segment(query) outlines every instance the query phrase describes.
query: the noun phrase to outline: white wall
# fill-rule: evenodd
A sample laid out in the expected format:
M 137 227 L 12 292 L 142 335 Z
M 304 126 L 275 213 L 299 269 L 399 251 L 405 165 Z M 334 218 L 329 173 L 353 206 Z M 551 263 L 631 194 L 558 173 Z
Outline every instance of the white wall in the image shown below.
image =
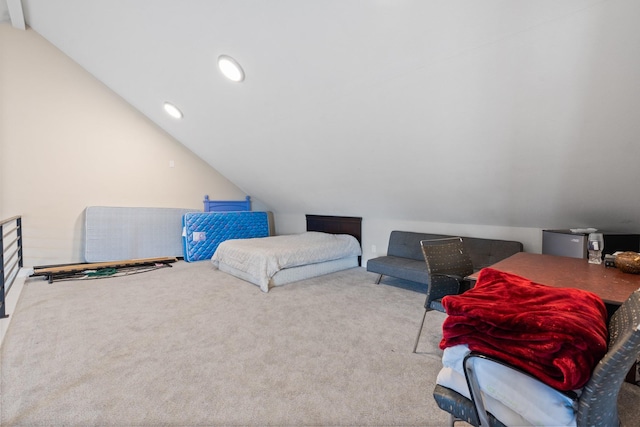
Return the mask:
M 246 194 L 181 144 L 171 137 L 36 33 L 14 29 L 7 23 L 0 24 L 0 219 L 22 214 L 24 231 L 24 261 L 27 266 L 83 262 L 83 211 L 88 206 L 129 206 L 190 208 L 202 210 L 202 198 L 206 193 L 213 199 L 243 199 Z
M 529 252 L 541 250 L 541 228 L 597 227 L 610 231 L 638 232 L 640 199 L 633 195 L 640 179 L 639 156 L 640 33 L 634 20 L 640 7 L 636 0 L 546 2 L 436 2 L 360 5 L 332 2 L 318 9 L 277 1 L 250 20 L 233 1 L 213 15 L 193 7 L 176 22 L 171 1 L 148 21 L 134 18 L 147 10 L 133 10 L 113 35 L 113 22 L 104 20 L 105 9 L 89 3 L 80 8 L 41 2 L 47 7 L 29 15 L 60 46 L 244 190 L 268 202 L 274 208 L 277 233 L 304 231 L 304 213 L 363 216 L 364 260 L 385 252 L 389 231 L 399 229 L 521 240 Z M 66 261 L 79 255 L 81 211 L 88 204 L 198 206 L 203 193 L 222 198 L 243 197 L 242 191 L 192 157 L 190 153 L 30 31 L 23 33 L 2 26 L 1 127 L 0 218 L 22 212 L 39 241 L 32 250 L 50 251 Z M 241 86 L 212 77 L 211 54 L 224 47 L 237 51 L 250 74 Z M 179 95 L 192 119 L 189 126 L 170 123 L 157 107 L 166 94 Z M 40 182 L 31 185 L 20 182 L 9 194 L 8 167 L 24 170 Z M 179 40 L 165 40 L 167 22 L 183 27 Z M 218 31 L 234 27 L 233 37 L 221 41 L 206 30 Z M 41 225 L 30 216 L 45 210 L 52 220 Z M 107 7 L 113 20 L 120 18 L 120 9 Z M 334 67 L 336 55 L 352 67 Z M 65 102 L 67 110 L 51 107 L 59 98 Z M 176 150 L 189 158 L 186 172 Z M 598 179 L 586 179 L 593 170 L 603 170 Z M 49 237 L 58 226 L 68 231 Z M 335 10 L 350 11 L 335 20 Z M 85 19 L 74 19 L 80 11 L 89 13 Z M 192 25 L 205 20 L 219 25 Z M 206 12 L 211 2 L 199 2 Z M 166 166 L 173 157 L 175 170 Z M 190 170 L 204 167 L 205 174 Z
M 500 227 L 549 228 L 594 227 L 613 232 L 640 232 L 640 198 L 634 196 L 640 177 L 640 119 L 640 61 L 639 0 L 557 0 L 551 1 L 343 2 L 326 0 L 321 7 L 278 1 L 263 7 L 260 19 L 246 19 L 235 2 L 211 19 L 223 27 L 235 25 L 224 49 L 231 49 L 247 70 L 247 80 L 240 85 L 224 85 L 210 74 L 197 85 L 181 83 L 174 89 L 165 80 L 157 83 L 164 91 L 182 93 L 186 105 L 194 91 L 202 96 L 189 107 L 195 110 L 220 112 L 215 118 L 225 126 L 211 126 L 204 120 L 193 124 L 226 143 L 209 145 L 169 130 L 238 186 L 269 203 L 277 213 L 315 213 L 351 215 L 400 221 L 469 224 Z M 118 81 L 126 74 L 100 67 L 87 45 L 75 41 L 67 28 L 58 40 L 106 81 L 154 112 L 155 99 L 134 92 Z M 193 40 L 217 40 L 200 33 L 184 32 L 182 43 L 196 46 L 173 64 L 198 64 L 211 53 L 198 51 L 198 45 L 213 50 L 218 44 L 197 43 Z M 129 31 L 138 48 L 127 50 L 131 56 L 159 39 L 157 24 L 145 26 L 144 37 Z M 142 79 L 154 61 L 127 67 Z M 176 75 L 192 73 L 176 66 Z M 128 57 L 112 55 L 122 63 Z M 262 170 L 259 180 L 252 172 Z

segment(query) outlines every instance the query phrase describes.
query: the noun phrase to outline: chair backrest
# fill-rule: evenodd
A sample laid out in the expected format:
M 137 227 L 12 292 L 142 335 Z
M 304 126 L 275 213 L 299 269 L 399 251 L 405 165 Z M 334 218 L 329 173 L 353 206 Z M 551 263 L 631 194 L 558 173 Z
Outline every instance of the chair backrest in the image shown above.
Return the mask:
M 640 354 L 640 288 L 630 296 L 612 316 L 609 323 L 609 342 L 608 351 L 595 368 L 590 379 L 584 388 L 578 404 L 577 426 L 619 426 L 617 407 L 618 395 L 622 384 L 628 372 Z
M 423 240 L 420 243 L 430 276 L 440 274 L 457 276 L 463 278 L 473 273 L 473 266 L 470 257 L 466 251 L 461 237 L 449 237 L 442 238 Z
M 462 238 L 458 237 L 443 238 L 424 240 L 420 242 L 429 275 L 429 283 L 427 289 L 425 303 L 425 310 L 434 309 L 444 312 L 445 310 L 440 301 L 444 296 L 457 294 L 461 292 L 463 281 L 465 277 L 473 273 L 473 266 L 470 258 L 465 249 Z

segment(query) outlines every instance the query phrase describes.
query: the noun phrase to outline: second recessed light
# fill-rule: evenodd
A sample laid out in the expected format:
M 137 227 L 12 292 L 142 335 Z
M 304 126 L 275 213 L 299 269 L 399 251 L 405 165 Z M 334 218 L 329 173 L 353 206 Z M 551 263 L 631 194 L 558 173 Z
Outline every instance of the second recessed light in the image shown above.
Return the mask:
M 229 56 L 225 55 L 220 55 L 218 58 L 218 67 L 224 76 L 230 80 L 235 82 L 239 82 L 243 81 L 245 76 L 242 68 L 238 62 L 233 58 Z
M 165 101 L 164 105 L 164 109 L 166 113 L 173 117 L 177 119 L 181 119 L 183 116 L 183 114 L 180 109 L 179 110 L 176 106 L 171 103 Z

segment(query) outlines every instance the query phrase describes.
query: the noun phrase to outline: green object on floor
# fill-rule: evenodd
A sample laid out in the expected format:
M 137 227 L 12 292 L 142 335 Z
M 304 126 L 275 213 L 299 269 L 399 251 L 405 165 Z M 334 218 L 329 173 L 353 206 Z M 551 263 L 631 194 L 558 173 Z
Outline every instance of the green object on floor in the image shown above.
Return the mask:
M 118 271 L 117 270 L 116 268 L 103 268 L 92 272 L 88 272 L 87 275 L 88 277 L 92 277 L 109 276 L 114 274 Z

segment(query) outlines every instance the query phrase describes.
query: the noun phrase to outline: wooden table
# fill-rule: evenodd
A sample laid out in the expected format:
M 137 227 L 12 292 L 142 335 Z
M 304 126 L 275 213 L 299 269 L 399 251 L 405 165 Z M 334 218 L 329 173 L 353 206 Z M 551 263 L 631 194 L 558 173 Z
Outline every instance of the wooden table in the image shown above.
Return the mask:
M 538 283 L 556 287 L 565 287 L 581 289 L 592 292 L 600 296 L 605 303 L 617 306 L 621 305 L 636 289 L 640 288 L 640 275 L 624 273 L 613 267 L 606 267 L 602 264 L 589 264 L 586 259 L 574 258 L 551 255 L 520 252 L 491 266 L 491 268 L 521 276 Z M 468 278 L 475 281 L 479 273 L 474 273 Z

